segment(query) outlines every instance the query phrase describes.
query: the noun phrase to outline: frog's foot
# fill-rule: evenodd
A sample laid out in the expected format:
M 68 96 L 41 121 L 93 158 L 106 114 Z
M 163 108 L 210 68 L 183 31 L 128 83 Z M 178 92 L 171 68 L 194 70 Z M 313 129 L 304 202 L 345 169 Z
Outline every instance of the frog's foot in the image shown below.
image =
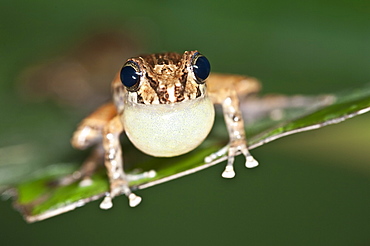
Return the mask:
M 75 182 L 79 182 L 78 185 L 80 187 L 87 187 L 93 184 L 93 181 L 91 177 L 92 174 L 90 173 L 84 173 L 80 171 L 82 170 L 78 170 L 69 175 L 68 175 L 57 180 L 57 185 L 62 186 L 66 186 L 71 184 Z
M 151 170 L 146 172 L 141 173 L 131 174 L 126 174 L 128 180 L 131 181 L 136 181 L 147 178 L 154 178 L 156 176 L 156 172 L 155 170 Z
M 100 208 L 105 210 L 109 209 L 113 207 L 112 198 L 110 194 L 107 194 L 103 200 L 100 205 Z M 128 195 L 127 196 L 129 200 L 129 203 L 130 207 L 134 207 L 138 205 L 141 202 L 142 198 L 138 196 L 133 193 L 131 193 Z
M 216 152 L 204 158 L 205 163 L 210 163 L 216 160 L 225 155 L 229 150 L 230 146 L 229 144 L 224 147 Z M 229 156 L 228 159 L 228 163 L 223 173 L 222 172 L 222 177 L 227 178 L 232 178 L 236 175 L 235 174 L 233 166 L 234 157 L 233 156 Z
M 206 163 L 210 163 L 218 159 L 223 156 L 228 152 L 229 146 L 230 145 L 227 145 L 225 146 L 216 152 L 204 158 L 204 162 Z
M 245 166 L 248 168 L 253 168 L 258 166 L 259 164 L 257 160 L 251 155 L 246 146 L 241 151 L 245 157 L 246 159 Z
M 129 203 L 130 207 L 135 207 L 141 202 L 142 198 L 134 194 L 128 186 L 128 183 L 126 178 L 119 178 L 112 181 L 111 182 L 110 188 L 110 192 L 106 194 L 105 198 L 104 199 L 100 205 L 100 208 L 105 210 L 109 209 L 113 206 L 112 199 L 117 196 L 123 194 L 125 194 L 129 200 Z
M 91 176 L 95 173 L 96 169 L 100 166 L 103 161 L 104 152 L 103 151 L 102 147 L 99 145 L 94 148 L 89 157 L 85 160 L 80 168 L 72 173 L 64 177 L 60 178 L 57 182 L 58 185 L 63 186 L 69 185 L 75 182 L 79 181 L 79 186 L 81 187 L 85 187 L 90 186 L 93 182 Z
M 233 160 L 235 155 L 242 153 L 245 157 L 246 160 L 245 165 L 248 168 L 253 168 L 259 165 L 258 164 L 258 163 L 250 153 L 247 146 L 245 142 L 240 142 L 242 143 L 235 144 L 231 144 L 228 154 L 228 160 L 230 161 L 231 157 L 233 162 Z M 228 164 L 229 166 L 229 163 Z
M 84 173 L 82 170 L 78 170 L 74 172 L 57 180 L 56 180 L 55 184 L 59 186 L 67 186 L 73 183 L 78 182 L 80 187 L 86 187 L 91 185 L 92 183 L 91 175 L 89 174 Z
M 79 183 L 79 187 L 87 187 L 93 184 L 93 180 L 92 180 L 91 176 L 87 176 L 83 177 L 81 181 Z
M 245 165 L 248 168 L 253 168 L 259 165 L 258 164 L 258 163 L 253 157 L 248 150 L 247 146 L 243 143 L 238 145 L 232 143 L 227 145 L 218 151 L 206 157 L 205 160 L 206 163 L 210 163 L 221 157 L 227 153 L 227 164 L 224 171 L 223 170 L 222 177 L 225 178 L 231 178 L 235 177 L 235 173 L 233 165 L 234 163 L 235 156 L 240 153 L 241 153 L 245 156 L 246 160 Z
M 106 195 L 100 206 L 101 209 L 109 209 L 113 206 L 112 199 L 117 196 L 123 194 L 125 194 L 129 200 L 129 203 L 130 207 L 135 207 L 140 204 L 142 198 L 133 193 L 132 192 L 128 185 L 129 181 L 135 181 L 146 178 L 152 178 L 156 176 L 156 172 L 154 170 L 150 170 L 150 171 L 137 174 L 126 174 L 126 176 L 125 177 L 121 177 L 112 181 L 111 184 L 110 188 L 110 192 L 106 194 Z

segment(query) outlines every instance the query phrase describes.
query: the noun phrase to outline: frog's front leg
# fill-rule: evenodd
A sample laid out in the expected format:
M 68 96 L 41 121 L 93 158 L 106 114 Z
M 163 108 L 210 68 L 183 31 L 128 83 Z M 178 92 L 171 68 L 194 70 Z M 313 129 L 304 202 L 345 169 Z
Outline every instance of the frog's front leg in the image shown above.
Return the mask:
M 249 152 L 246 140 L 244 127 L 244 123 L 241 112 L 239 108 L 239 102 L 236 93 L 231 93 L 231 95 L 224 100 L 222 104 L 223 111 L 225 122 L 227 127 L 230 140 L 228 146 L 228 159 L 226 168 L 222 175 L 225 178 L 234 178 L 235 174 L 233 166 L 234 161 L 234 157 L 240 152 L 246 157 L 245 167 L 250 168 L 257 167 L 258 163 Z
M 103 145 L 105 152 L 105 164 L 110 183 L 110 192 L 106 196 L 100 206 L 103 209 L 108 209 L 112 207 L 112 199 L 116 196 L 124 194 L 128 197 L 130 206 L 133 207 L 137 206 L 141 202 L 141 198 L 130 191 L 129 185 L 127 176 L 123 169 L 123 160 L 122 156 L 121 145 L 119 139 L 120 134 L 124 131 L 123 126 L 118 115 L 107 124 L 103 131 Z
M 221 177 L 228 178 L 233 178 L 235 174 L 233 165 L 235 156 L 241 152 L 246 158 L 245 167 L 250 168 L 256 167 L 258 163 L 253 157 L 248 150 L 244 127 L 244 122 L 239 105 L 238 93 L 246 94 L 258 91 L 259 85 L 255 79 L 242 76 L 224 75 L 218 75 L 210 76 L 208 83 L 209 87 L 209 95 L 214 102 L 222 105 L 223 113 L 229 136 L 229 144 L 219 151 L 211 155 L 205 159 L 206 162 L 210 162 L 227 152 L 228 158 L 226 167 Z

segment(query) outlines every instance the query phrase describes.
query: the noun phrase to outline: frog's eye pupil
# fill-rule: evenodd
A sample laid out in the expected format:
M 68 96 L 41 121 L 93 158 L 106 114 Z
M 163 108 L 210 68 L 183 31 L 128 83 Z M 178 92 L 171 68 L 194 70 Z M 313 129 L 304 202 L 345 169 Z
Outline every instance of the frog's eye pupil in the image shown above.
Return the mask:
M 121 82 L 124 83 L 122 84 L 128 88 L 132 87 L 136 85 L 137 85 L 140 80 L 140 78 L 141 74 L 132 66 L 128 64 L 122 67 L 124 68 L 121 69 L 120 76 Z
M 200 82 L 203 82 L 205 80 L 206 80 L 210 73 L 210 64 L 208 60 L 205 56 L 199 55 L 199 56 L 195 58 L 195 61 L 193 65 L 193 70 L 196 77 Z

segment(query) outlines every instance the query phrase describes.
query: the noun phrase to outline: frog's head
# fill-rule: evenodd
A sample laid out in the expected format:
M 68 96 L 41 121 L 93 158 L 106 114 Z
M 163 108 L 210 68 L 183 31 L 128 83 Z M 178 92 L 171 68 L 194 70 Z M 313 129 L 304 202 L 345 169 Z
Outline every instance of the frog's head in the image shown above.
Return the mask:
M 127 100 L 133 103 L 144 104 L 172 104 L 205 96 L 205 81 L 210 72 L 210 64 L 206 57 L 202 55 L 197 51 L 185 51 L 182 55 L 177 53 L 162 53 L 135 57 L 128 59 L 122 68 L 119 75 L 121 84 L 120 85 L 122 93 L 126 94 Z
M 210 72 L 210 65 L 207 59 L 197 51 L 187 51 L 183 54 L 171 53 L 163 53 L 136 57 L 128 59 L 113 83 L 113 92 L 115 103 L 127 136 L 136 147 L 148 155 L 167 157 L 186 153 L 198 146 L 206 137 L 212 128 L 214 120 L 214 109 L 211 99 L 206 96 L 206 86 L 205 81 Z

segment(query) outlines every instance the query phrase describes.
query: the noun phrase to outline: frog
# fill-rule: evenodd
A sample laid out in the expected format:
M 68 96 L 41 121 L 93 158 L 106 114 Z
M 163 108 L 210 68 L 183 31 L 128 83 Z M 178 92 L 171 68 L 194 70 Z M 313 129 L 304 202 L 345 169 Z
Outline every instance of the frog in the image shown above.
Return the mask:
M 243 118 L 240 108 L 240 97 L 258 92 L 261 86 L 257 79 L 241 75 L 215 73 L 211 71 L 211 66 L 209 60 L 197 50 L 182 53 L 170 52 L 141 55 L 127 59 L 120 70 L 115 76 L 111 85 L 112 93 L 112 101 L 104 104 L 80 122 L 70 142 L 74 148 L 80 149 L 93 148 L 91 155 L 85 162 L 82 173 L 86 173 L 101 160 L 103 159 L 109 181 L 109 189 L 100 205 L 101 209 L 110 209 L 113 205 L 112 199 L 123 194 L 128 198 L 130 207 L 136 207 L 143 198 L 133 193 L 129 186 L 129 182 L 136 177 L 125 172 L 120 135 L 125 133 L 129 141 L 138 149 L 144 153 L 156 157 L 173 157 L 187 153 L 195 149 L 206 139 L 214 125 L 215 115 L 215 105 L 221 105 L 229 139 L 228 144 L 216 152 L 204 158 L 205 163 L 210 163 L 227 154 L 227 163 L 221 177 L 230 178 L 235 177 L 234 160 L 238 154 L 244 155 L 246 168 L 254 168 L 259 164 L 248 149 Z M 155 171 L 151 171 L 146 174 L 151 177 L 155 176 Z

